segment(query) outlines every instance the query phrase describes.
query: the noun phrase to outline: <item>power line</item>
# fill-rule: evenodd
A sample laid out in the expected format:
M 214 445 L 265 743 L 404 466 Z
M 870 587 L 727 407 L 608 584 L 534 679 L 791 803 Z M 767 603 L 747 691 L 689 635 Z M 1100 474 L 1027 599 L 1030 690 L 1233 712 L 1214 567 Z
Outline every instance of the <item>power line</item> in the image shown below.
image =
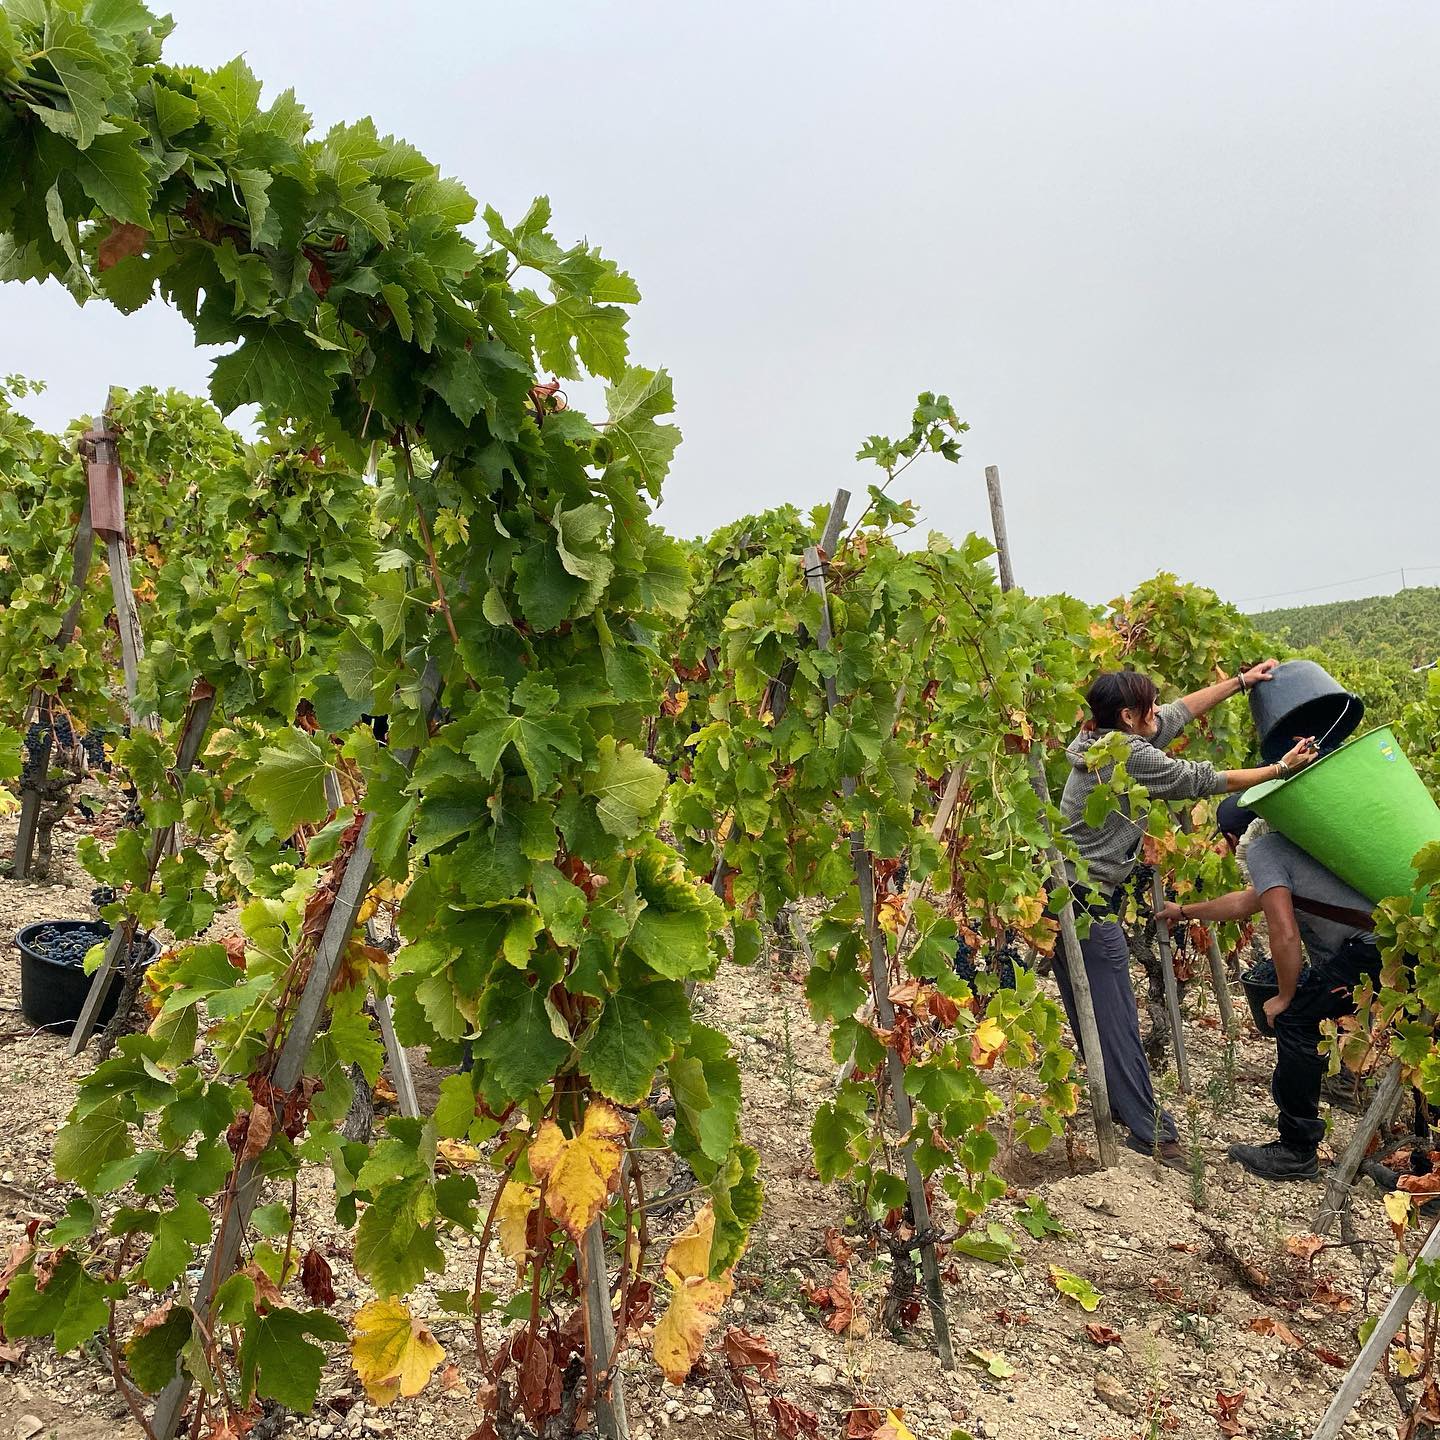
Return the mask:
M 1237 603 L 1243 603 L 1312 593 L 1397 575 L 1403 577 L 1410 572 L 1426 572 L 1440 569 L 1440 565 L 1394 567 L 1389 570 L 1320 585 L 1247 597 L 1240 597 Z

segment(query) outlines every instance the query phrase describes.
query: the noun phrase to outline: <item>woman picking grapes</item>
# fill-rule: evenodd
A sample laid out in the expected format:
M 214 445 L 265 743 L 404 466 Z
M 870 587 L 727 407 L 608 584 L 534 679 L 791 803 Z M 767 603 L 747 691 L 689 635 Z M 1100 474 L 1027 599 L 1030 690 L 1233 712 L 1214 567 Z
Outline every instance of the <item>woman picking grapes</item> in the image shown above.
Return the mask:
M 1077 884 L 1073 868 L 1069 876 L 1077 905 L 1091 921 L 1081 945 L 1098 1028 L 1112 1116 L 1129 1129 L 1128 1147 L 1183 1169 L 1184 1162 L 1173 1117 L 1157 1108 L 1149 1067 L 1143 1049 L 1129 967 L 1129 952 L 1119 918 L 1123 910 L 1123 888 L 1135 869 L 1144 834 L 1143 817 L 1135 819 L 1124 801 L 1096 826 L 1085 821 L 1086 801 L 1098 784 L 1109 781 L 1114 762 L 1091 765 L 1088 752 L 1105 737 L 1117 732 L 1126 737 L 1125 768 L 1130 782 L 1144 786 L 1153 801 L 1192 799 L 1238 791 L 1259 783 L 1291 774 L 1316 757 L 1312 740 L 1301 740 L 1280 762 L 1256 768 L 1221 771 L 1208 762 L 1182 760 L 1165 752 L 1187 724 L 1228 698 L 1269 680 L 1277 662 L 1272 659 L 1158 708 L 1156 683 L 1133 670 L 1100 673 L 1086 694 L 1090 717 L 1067 748 L 1070 770 L 1060 803 L 1066 834 L 1083 862 L 1084 884 Z M 1079 1036 L 1071 982 L 1062 958 L 1055 971 L 1072 1031 Z

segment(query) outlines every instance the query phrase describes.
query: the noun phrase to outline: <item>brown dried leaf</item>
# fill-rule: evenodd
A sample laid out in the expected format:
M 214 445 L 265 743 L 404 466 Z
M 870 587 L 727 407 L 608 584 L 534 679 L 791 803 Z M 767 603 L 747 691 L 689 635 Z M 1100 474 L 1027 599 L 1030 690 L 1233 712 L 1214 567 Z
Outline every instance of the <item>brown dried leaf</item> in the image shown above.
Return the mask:
M 1423 1175 L 1401 1175 L 1397 1181 L 1397 1189 L 1408 1194 L 1423 1194 L 1427 1195 L 1440 1193 L 1440 1172 L 1433 1171 Z
M 779 1382 L 778 1355 L 763 1337 L 733 1326 L 728 1328 L 723 1338 L 723 1349 L 729 1363 L 735 1370 L 754 1369 L 763 1379 Z
M 845 1433 L 845 1440 L 869 1440 L 886 1420 L 886 1413 L 874 1407 L 857 1402 L 848 1412 Z
M 1213 1413 L 1222 1434 L 1229 1437 L 1241 1435 L 1245 1428 L 1239 1417 L 1239 1412 L 1246 1398 L 1247 1392 L 1243 1390 L 1232 1394 L 1216 1391 L 1216 1407 Z
M 1095 1344 L 1100 1347 L 1123 1344 L 1123 1338 L 1119 1332 L 1100 1322 L 1089 1322 L 1084 1327 L 1085 1335 Z
M 141 254 L 150 240 L 150 233 L 140 226 L 132 223 L 120 223 L 114 225 L 97 247 L 98 270 L 103 273 L 125 259 Z
M 305 1254 L 301 1269 L 301 1288 L 314 1306 L 328 1307 L 335 1303 L 332 1272 L 325 1258 L 312 1247 Z
M 768 1408 L 781 1440 L 820 1440 L 819 1419 L 815 1412 L 804 1409 L 781 1396 L 769 1396 Z
M 263 1270 L 252 1261 L 240 1269 L 237 1273 L 248 1276 L 253 1282 L 255 1289 L 255 1303 L 257 1307 L 284 1307 L 284 1302 L 280 1290 Z
M 168 1317 L 173 1307 L 173 1301 L 168 1299 L 160 1305 L 149 1312 L 139 1320 L 131 1338 L 133 1340 L 163 1324 Z
M 256 1104 L 250 1110 L 244 1138 L 238 1158 L 242 1162 L 255 1160 L 260 1156 L 268 1145 L 273 1133 L 274 1125 L 274 1117 L 268 1106 Z
M 1304 1342 L 1283 1322 L 1271 1316 L 1263 1315 L 1252 1318 L 1247 1325 L 1248 1330 L 1261 1335 L 1275 1337 L 1293 1348 L 1300 1349 L 1307 1348 Z
M 1285 1248 L 1289 1254 L 1308 1262 L 1326 1243 L 1323 1237 L 1312 1234 L 1303 1234 L 1290 1237 L 1285 1241 Z
M 1353 1298 L 1335 1289 L 1328 1277 L 1321 1277 L 1306 1288 L 1307 1297 L 1317 1303 L 1325 1305 L 1341 1313 L 1345 1313 L 1353 1309 Z
M 913 1006 L 920 992 L 920 983 L 917 979 L 911 978 L 891 987 L 888 998 L 895 1007 L 905 1006 Z

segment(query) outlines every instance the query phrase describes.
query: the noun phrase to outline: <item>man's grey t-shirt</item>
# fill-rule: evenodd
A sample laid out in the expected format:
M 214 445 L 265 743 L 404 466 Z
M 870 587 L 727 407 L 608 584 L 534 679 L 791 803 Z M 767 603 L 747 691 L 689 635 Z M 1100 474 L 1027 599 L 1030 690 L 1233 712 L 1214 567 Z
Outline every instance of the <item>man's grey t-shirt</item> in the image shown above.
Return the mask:
M 1373 904 L 1281 834 L 1271 831 L 1250 842 L 1246 855 L 1252 886 L 1261 897 L 1268 890 L 1281 885 L 1297 896 L 1328 905 L 1370 913 Z M 1349 939 L 1358 939 L 1373 942 L 1373 932 L 1306 912 L 1296 907 L 1295 916 L 1300 934 L 1312 964 L 1317 966 L 1333 958 Z

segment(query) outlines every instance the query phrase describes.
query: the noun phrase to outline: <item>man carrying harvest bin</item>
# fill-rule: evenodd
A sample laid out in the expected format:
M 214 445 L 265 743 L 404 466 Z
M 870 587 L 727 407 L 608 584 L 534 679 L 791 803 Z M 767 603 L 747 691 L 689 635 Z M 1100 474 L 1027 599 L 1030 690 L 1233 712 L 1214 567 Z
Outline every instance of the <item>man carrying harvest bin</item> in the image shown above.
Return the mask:
M 1278 1111 L 1279 1141 L 1261 1145 L 1234 1144 L 1227 1154 L 1254 1174 L 1273 1180 L 1309 1179 L 1318 1174 L 1317 1149 L 1325 1130 L 1319 1106 L 1326 1064 L 1319 1051 L 1321 1022 L 1354 1012 L 1353 991 L 1362 978 L 1376 975 L 1380 964 L 1369 901 L 1283 835 L 1269 830 L 1249 838 L 1245 857 L 1251 886 L 1207 901 L 1166 905 L 1160 917 L 1169 924 L 1242 920 L 1264 911 L 1279 991 L 1264 1004 L 1264 1012 L 1275 1032 L 1278 1054 L 1271 1087 Z M 1234 849 L 1257 817 L 1231 796 L 1219 806 L 1220 830 Z M 1302 942 L 1311 966 L 1302 976 Z

